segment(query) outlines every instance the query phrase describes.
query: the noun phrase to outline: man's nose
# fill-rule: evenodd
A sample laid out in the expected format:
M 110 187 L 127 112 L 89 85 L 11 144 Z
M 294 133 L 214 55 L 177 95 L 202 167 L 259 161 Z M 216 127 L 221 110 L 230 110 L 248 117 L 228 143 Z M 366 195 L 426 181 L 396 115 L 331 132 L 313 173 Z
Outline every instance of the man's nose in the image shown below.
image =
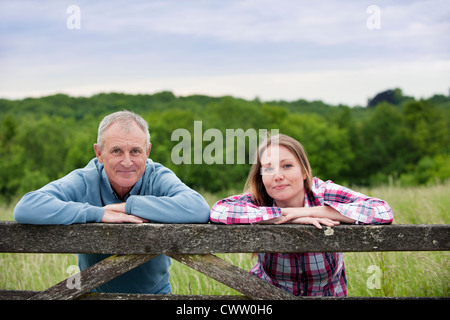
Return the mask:
M 130 167 L 133 163 L 131 160 L 131 158 L 129 154 L 130 153 L 125 152 L 123 158 L 121 162 L 122 166 L 126 167 Z

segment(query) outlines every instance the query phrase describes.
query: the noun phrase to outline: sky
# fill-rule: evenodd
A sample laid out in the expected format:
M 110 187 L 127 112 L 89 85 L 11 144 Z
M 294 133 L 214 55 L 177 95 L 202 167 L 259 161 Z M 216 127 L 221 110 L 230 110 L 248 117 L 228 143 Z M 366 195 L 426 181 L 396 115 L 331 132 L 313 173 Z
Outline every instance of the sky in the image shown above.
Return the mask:
M 409 1 L 323 0 L 250 0 L 120 1 L 44 0 L 38 1 L 0 0 L 0 98 L 19 99 L 63 93 L 73 96 L 89 96 L 103 92 L 119 92 L 133 94 L 151 94 L 165 90 L 171 91 L 178 96 L 201 94 L 213 96 L 231 95 L 251 100 L 257 98 L 262 101 L 277 100 L 321 100 L 329 104 L 366 105 L 368 100 L 380 92 L 388 89 L 401 88 L 404 94 L 418 99 L 427 98 L 435 94 L 450 95 L 450 0 Z

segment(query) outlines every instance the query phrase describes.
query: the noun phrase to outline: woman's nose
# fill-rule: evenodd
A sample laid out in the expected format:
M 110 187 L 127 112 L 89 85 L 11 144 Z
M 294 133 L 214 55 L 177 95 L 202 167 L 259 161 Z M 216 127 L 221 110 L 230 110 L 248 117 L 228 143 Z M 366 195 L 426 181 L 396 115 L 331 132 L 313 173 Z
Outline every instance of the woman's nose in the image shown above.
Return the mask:
M 274 179 L 277 181 L 282 180 L 284 179 L 284 175 L 282 171 L 280 169 L 276 169 L 274 175 Z

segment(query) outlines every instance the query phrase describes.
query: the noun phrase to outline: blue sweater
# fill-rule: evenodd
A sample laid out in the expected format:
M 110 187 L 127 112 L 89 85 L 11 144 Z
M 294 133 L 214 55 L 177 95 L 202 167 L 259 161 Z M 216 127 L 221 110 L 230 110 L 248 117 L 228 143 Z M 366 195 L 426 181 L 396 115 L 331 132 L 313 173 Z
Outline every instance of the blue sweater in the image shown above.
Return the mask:
M 126 212 L 146 219 L 155 223 L 208 223 L 210 209 L 203 197 L 180 181 L 173 172 L 163 166 L 148 159 L 145 172 L 123 201 L 118 198 L 110 185 L 102 164 L 95 158 L 84 168 L 73 171 L 66 176 L 47 185 L 36 191 L 28 193 L 19 201 L 14 210 L 14 218 L 18 223 L 29 224 L 64 224 L 100 222 L 105 210 L 103 206 L 114 203 L 120 203 L 126 201 Z M 169 274 L 170 258 L 165 255 L 161 255 L 99 287 L 94 291 L 101 292 L 144 293 L 158 293 L 162 294 L 170 292 Z M 85 269 L 109 256 L 108 255 L 94 254 L 78 254 L 78 263 L 81 270 Z

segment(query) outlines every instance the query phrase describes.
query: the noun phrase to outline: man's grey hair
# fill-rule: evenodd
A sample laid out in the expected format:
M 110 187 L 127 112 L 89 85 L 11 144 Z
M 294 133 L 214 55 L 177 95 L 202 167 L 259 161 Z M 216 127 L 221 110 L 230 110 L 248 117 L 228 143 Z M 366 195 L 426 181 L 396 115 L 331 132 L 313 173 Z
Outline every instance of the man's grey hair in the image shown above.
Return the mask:
M 102 151 L 103 149 L 103 137 L 104 133 L 109 126 L 116 122 L 120 122 L 125 130 L 129 131 L 133 122 L 134 122 L 145 132 L 146 136 L 146 150 L 150 149 L 150 135 L 148 127 L 148 124 L 142 117 L 135 113 L 130 111 L 125 110 L 110 114 L 103 118 L 99 125 L 98 132 L 97 140 L 97 144 Z

